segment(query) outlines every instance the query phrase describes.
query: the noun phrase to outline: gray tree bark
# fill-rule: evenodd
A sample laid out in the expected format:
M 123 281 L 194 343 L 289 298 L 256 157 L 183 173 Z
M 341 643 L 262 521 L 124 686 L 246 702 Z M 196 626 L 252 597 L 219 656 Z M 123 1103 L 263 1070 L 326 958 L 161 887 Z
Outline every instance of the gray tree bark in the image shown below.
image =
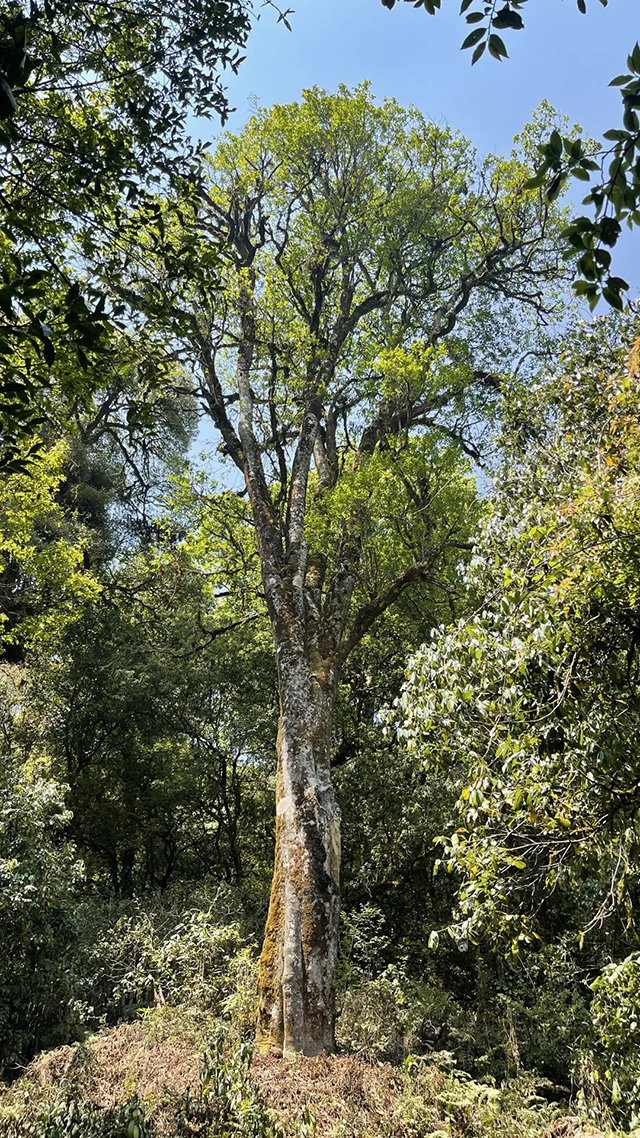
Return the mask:
M 340 815 L 330 777 L 330 748 L 335 690 L 335 669 L 312 668 L 304 658 L 281 645 L 278 655 L 281 701 L 278 743 L 275 862 L 269 910 L 259 971 L 258 1045 L 264 1049 L 272 1047 L 283 1053 L 313 1055 L 334 1049 L 333 982 L 338 949 L 340 846 Z

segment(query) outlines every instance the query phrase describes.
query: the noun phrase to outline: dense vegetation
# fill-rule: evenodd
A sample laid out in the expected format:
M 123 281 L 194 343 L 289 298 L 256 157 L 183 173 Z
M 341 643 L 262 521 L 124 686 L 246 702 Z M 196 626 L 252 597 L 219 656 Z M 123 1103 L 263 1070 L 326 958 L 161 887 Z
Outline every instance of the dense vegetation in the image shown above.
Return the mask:
M 42 9 L 4 6 L 0 111 L 8 154 L 0 239 L 3 383 L 0 506 L 0 1130 L 10 1138 L 181 1134 L 429 1136 L 567 1135 L 640 1125 L 640 945 L 637 938 L 640 676 L 640 326 L 633 306 L 587 322 L 576 305 L 566 214 L 535 165 L 557 118 L 544 105 L 509 157 L 480 159 L 465 138 L 361 87 L 306 91 L 299 102 L 256 112 L 240 134 L 223 136 L 210 156 L 186 137 L 187 111 L 226 113 L 218 67 L 237 64 L 250 13 L 235 3 L 182 3 L 169 21 L 155 4 L 52 3 Z

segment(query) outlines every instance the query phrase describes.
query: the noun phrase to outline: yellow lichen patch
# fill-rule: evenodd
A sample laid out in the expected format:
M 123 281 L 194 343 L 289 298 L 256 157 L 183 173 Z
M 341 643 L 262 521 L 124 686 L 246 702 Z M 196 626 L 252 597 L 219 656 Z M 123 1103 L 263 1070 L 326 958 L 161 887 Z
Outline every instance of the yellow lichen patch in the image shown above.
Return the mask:
M 275 864 L 271 890 L 269 908 L 258 972 L 258 1010 L 257 1043 L 260 1050 L 268 1050 L 273 1046 L 282 1047 L 281 978 L 282 935 L 284 910 L 284 882 L 280 852 L 282 833 L 282 819 L 278 817 L 276 823 L 276 841 Z

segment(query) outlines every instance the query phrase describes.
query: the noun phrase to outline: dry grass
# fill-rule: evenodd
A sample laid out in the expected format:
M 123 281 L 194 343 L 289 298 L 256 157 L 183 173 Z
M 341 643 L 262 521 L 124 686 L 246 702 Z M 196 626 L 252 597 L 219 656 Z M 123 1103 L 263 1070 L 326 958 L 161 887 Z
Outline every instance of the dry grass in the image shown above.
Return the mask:
M 304 1105 L 308 1104 L 316 1118 L 318 1138 L 326 1138 L 333 1133 L 345 1135 L 366 1134 L 407 1135 L 406 1125 L 398 1115 L 398 1103 L 404 1093 L 405 1081 L 399 1071 L 387 1064 L 372 1064 L 352 1056 L 336 1056 L 289 1060 L 260 1055 L 254 1058 L 253 1069 L 254 1078 L 266 1102 L 276 1113 L 287 1130 L 300 1118 Z
M 144 1101 L 148 1115 L 152 1114 L 173 1094 L 178 1094 L 198 1083 L 201 1054 L 207 1031 L 207 1022 L 177 1009 L 163 1008 L 149 1017 L 102 1031 L 73 1046 L 64 1046 L 37 1056 L 25 1070 L 20 1080 L 0 1096 L 0 1106 L 8 1106 L 27 1096 L 33 1103 L 50 1101 L 64 1089 L 100 1108 L 107 1108 L 120 1104 L 137 1095 Z
M 92 1037 L 86 1043 L 59 1049 L 36 1059 L 25 1072 L 25 1078 L 38 1087 L 59 1086 L 62 1081 L 76 1084 L 82 1096 L 102 1108 L 113 1106 L 136 1094 L 151 1102 L 160 1099 L 167 1090 L 178 1092 L 197 1083 L 199 1047 L 191 1049 L 181 1040 L 168 1038 L 160 1034 L 151 1037 L 143 1024 L 131 1023 Z
M 339 1055 L 309 1059 L 284 1060 L 271 1055 L 255 1055 L 251 1074 L 269 1113 L 279 1121 L 288 1138 L 298 1138 L 303 1110 L 307 1104 L 316 1120 L 316 1138 L 604 1138 L 600 1131 L 592 1129 L 576 1118 L 562 1118 L 544 1105 L 529 1107 L 526 1093 L 519 1097 L 517 1106 L 497 1105 L 501 1092 L 469 1081 L 455 1080 L 432 1063 L 421 1063 L 413 1080 L 389 1064 L 368 1062 L 355 1056 Z M 165 1138 L 174 1135 L 178 1098 L 187 1088 L 196 1089 L 200 1079 L 200 1057 L 211 1023 L 184 1009 L 161 1008 L 139 1021 L 99 1032 L 82 1043 L 45 1053 L 34 1060 L 17 1083 L 0 1094 L 0 1132 L 3 1115 L 35 1113 L 64 1093 L 106 1109 L 125 1102 L 137 1094 L 143 1102 L 147 1118 L 153 1118 L 156 1133 Z

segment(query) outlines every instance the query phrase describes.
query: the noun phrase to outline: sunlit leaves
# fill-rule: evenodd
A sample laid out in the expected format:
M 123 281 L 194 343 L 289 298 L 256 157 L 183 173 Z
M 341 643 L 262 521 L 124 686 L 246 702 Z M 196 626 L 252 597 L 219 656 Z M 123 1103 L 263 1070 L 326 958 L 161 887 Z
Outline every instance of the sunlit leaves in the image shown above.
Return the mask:
M 637 563 L 640 547 L 640 521 L 637 508 L 640 444 L 636 422 L 640 396 L 636 341 L 629 361 L 603 325 L 574 339 L 562 372 L 513 406 L 517 440 L 528 430 L 533 442 L 512 441 L 493 503 L 493 513 L 478 541 L 467 582 L 479 599 L 476 614 L 435 636 L 412 660 L 401 704 L 405 744 L 431 768 L 447 772 L 459 788 L 458 820 L 441 839 L 443 865 L 463 878 L 457 915 L 466 934 L 504 938 L 516 949 L 541 931 L 537 916 L 549 892 L 569 888 L 576 874 L 590 874 L 595 898 L 591 914 L 593 926 L 627 905 L 640 836 L 634 820 L 639 782 L 635 742 L 640 720 L 640 690 L 633 628 L 638 617 Z
M 43 7 L 14 0 L 0 2 L 0 146 L 6 151 L 0 230 L 0 354 L 10 357 L 0 395 L 0 467 L 16 471 L 36 445 L 43 409 L 38 393 L 46 393 L 57 355 L 73 343 L 81 370 L 90 373 L 94 354 L 103 348 L 102 332 L 115 313 L 105 296 L 74 281 L 80 262 L 98 259 L 98 234 L 122 235 L 123 211 L 154 198 L 160 186 L 194 184 L 203 147 L 190 142 L 185 130 L 187 113 L 226 116 L 227 104 L 220 82 L 220 70 L 238 67 L 249 24 L 243 0 L 179 0 L 167 21 L 165 6 L 153 0 L 112 7 L 96 2 L 47 0 Z
M 100 587 L 92 574 L 85 569 L 83 561 L 86 537 L 81 528 L 68 523 L 57 497 L 63 479 L 67 448 L 62 442 L 46 453 L 33 457 L 28 475 L 18 473 L 6 478 L 0 497 L 0 593 L 2 597 L 0 635 L 5 644 L 44 643 L 58 634 L 67 621 L 75 619 L 79 603 L 97 597 Z

